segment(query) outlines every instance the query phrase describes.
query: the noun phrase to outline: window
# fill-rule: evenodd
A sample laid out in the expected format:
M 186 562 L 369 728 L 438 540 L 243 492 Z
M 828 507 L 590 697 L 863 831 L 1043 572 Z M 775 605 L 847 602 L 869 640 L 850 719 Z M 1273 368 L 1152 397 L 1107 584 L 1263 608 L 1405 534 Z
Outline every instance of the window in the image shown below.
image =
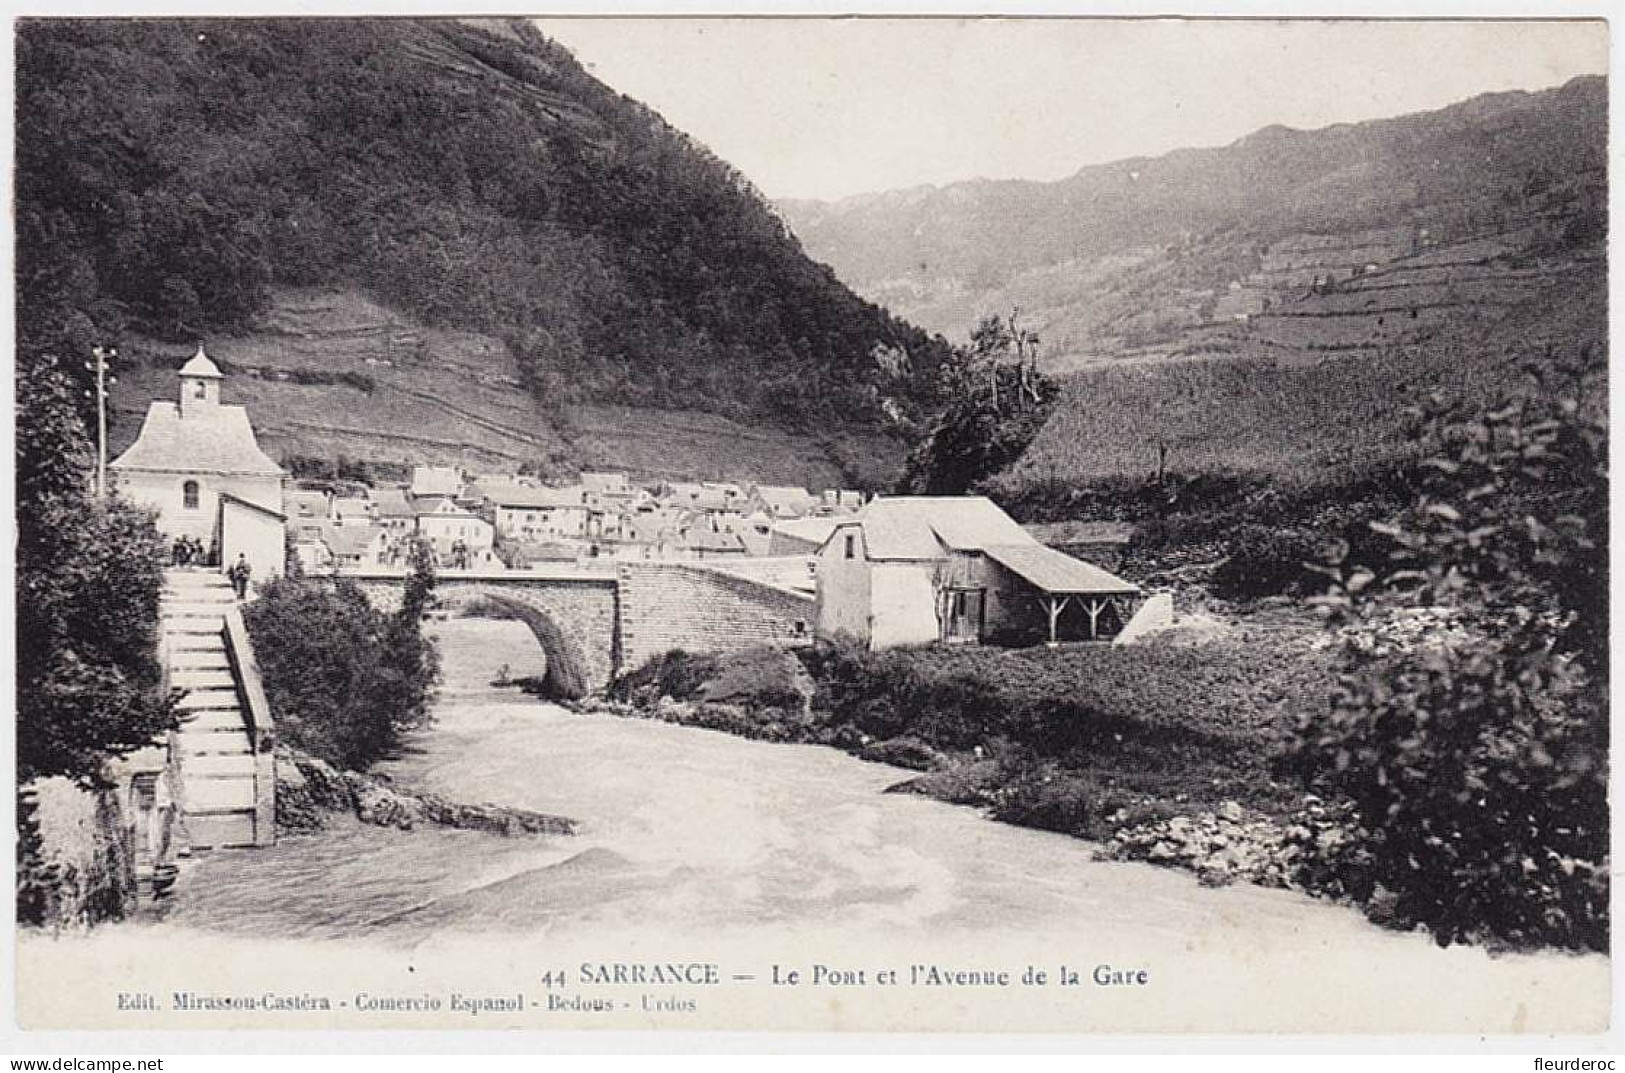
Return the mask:
M 189 480 L 183 483 L 183 508 L 187 510 L 198 510 L 200 505 L 200 494 L 198 481 Z
M 856 559 L 856 535 L 848 533 L 845 537 L 845 559 Z

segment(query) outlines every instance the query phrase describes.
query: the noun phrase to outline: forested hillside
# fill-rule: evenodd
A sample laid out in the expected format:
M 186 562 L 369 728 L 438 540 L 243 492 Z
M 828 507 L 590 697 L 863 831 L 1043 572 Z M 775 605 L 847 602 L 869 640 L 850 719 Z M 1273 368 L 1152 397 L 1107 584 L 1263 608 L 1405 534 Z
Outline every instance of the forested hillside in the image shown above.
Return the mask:
M 856 296 L 812 261 L 744 177 L 643 106 L 617 94 L 523 21 L 233 20 L 32 20 L 20 24 L 17 45 L 17 208 L 21 337 L 24 354 L 131 336 L 181 343 L 258 332 L 282 293 L 353 292 L 418 326 L 492 336 L 507 350 L 493 377 L 515 370 L 542 415 L 576 403 L 698 411 L 798 428 L 882 434 L 928 410 L 943 345 Z

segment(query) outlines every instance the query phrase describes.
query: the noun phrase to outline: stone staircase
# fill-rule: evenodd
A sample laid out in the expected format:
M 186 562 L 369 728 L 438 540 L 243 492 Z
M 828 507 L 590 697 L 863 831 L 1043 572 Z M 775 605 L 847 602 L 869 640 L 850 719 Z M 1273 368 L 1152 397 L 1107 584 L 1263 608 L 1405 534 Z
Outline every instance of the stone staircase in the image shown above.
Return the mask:
M 252 653 L 235 653 L 227 617 L 235 618 L 239 635 L 242 629 L 231 584 L 220 574 L 207 569 L 174 568 L 166 571 L 166 589 L 161 611 L 165 659 L 171 686 L 187 691 L 178 704 L 181 725 L 171 740 L 180 777 L 181 816 L 188 843 L 193 849 L 264 844 L 272 837 L 264 808 L 268 770 L 274 784 L 274 770 L 270 768 L 270 740 L 249 710 L 250 688 L 258 690 L 257 676 L 251 687 L 241 679 L 244 660 L 252 667 Z M 246 645 L 245 634 L 236 647 Z

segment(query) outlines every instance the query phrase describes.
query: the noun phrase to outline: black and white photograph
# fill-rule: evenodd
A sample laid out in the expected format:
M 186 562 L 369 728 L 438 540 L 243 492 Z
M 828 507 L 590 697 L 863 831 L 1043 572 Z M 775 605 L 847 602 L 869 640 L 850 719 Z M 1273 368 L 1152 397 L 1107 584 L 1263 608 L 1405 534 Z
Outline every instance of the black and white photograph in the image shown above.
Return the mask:
M 1608 294 L 1609 26 L 1602 18 L 50 16 L 13 21 L 15 998 L 23 1030 L 971 1033 L 1592 1037 L 1610 1031 Z

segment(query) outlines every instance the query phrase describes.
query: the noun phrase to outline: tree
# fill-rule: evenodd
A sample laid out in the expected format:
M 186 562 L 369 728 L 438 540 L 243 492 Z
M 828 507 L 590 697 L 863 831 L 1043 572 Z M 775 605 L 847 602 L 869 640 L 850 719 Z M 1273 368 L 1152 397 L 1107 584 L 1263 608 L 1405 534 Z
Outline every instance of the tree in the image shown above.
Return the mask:
M 164 544 L 151 516 L 115 498 L 97 500 L 86 489 L 91 452 L 68 379 L 48 357 L 20 371 L 17 406 L 18 540 L 17 551 L 18 784 L 48 776 L 66 776 L 86 786 L 100 786 L 106 759 L 150 744 L 174 723 L 172 701 L 160 693 L 161 676 L 156 643 Z
M 380 700 L 393 715 L 397 726 L 403 730 L 420 726 L 429 719 L 428 705 L 440 676 L 439 653 L 432 639 L 422 634 L 421 623 L 426 612 L 433 604 L 436 578 L 433 551 L 428 541 L 420 539 L 413 542 L 409 554 L 409 573 L 406 581 L 401 608 L 390 617 L 384 633 L 384 657 L 381 667 Z
M 1335 587 L 1322 601 L 1344 641 L 1338 691 L 1330 713 L 1304 713 L 1292 754 L 1312 780 L 1352 801 L 1369 867 L 1362 885 L 1392 892 L 1399 919 L 1425 924 L 1441 944 L 1490 935 L 1504 942 L 1608 949 L 1608 665 L 1606 433 L 1600 423 L 1585 416 L 1578 396 L 1549 392 L 1473 415 L 1434 404 L 1424 415 L 1423 434 L 1436 445 L 1423 491 L 1402 516 L 1373 528 L 1388 539 L 1388 554 L 1356 557 L 1343 550 L 1325 570 Z M 1391 640 L 1395 606 L 1428 610 L 1436 624 L 1409 644 Z
M 158 295 L 154 326 L 163 338 L 180 341 L 189 341 L 197 336 L 204 321 L 203 308 L 196 292 L 187 280 L 170 276 L 164 280 Z
M 1059 388 L 1036 368 L 1038 337 L 1016 326 L 1017 310 L 1008 323 L 997 316 L 985 317 L 972 336 L 971 348 L 958 350 L 941 368 L 940 396 L 948 400 L 922 444 L 912 453 L 899 490 L 914 494 L 960 494 L 1019 459 L 1047 419 Z

